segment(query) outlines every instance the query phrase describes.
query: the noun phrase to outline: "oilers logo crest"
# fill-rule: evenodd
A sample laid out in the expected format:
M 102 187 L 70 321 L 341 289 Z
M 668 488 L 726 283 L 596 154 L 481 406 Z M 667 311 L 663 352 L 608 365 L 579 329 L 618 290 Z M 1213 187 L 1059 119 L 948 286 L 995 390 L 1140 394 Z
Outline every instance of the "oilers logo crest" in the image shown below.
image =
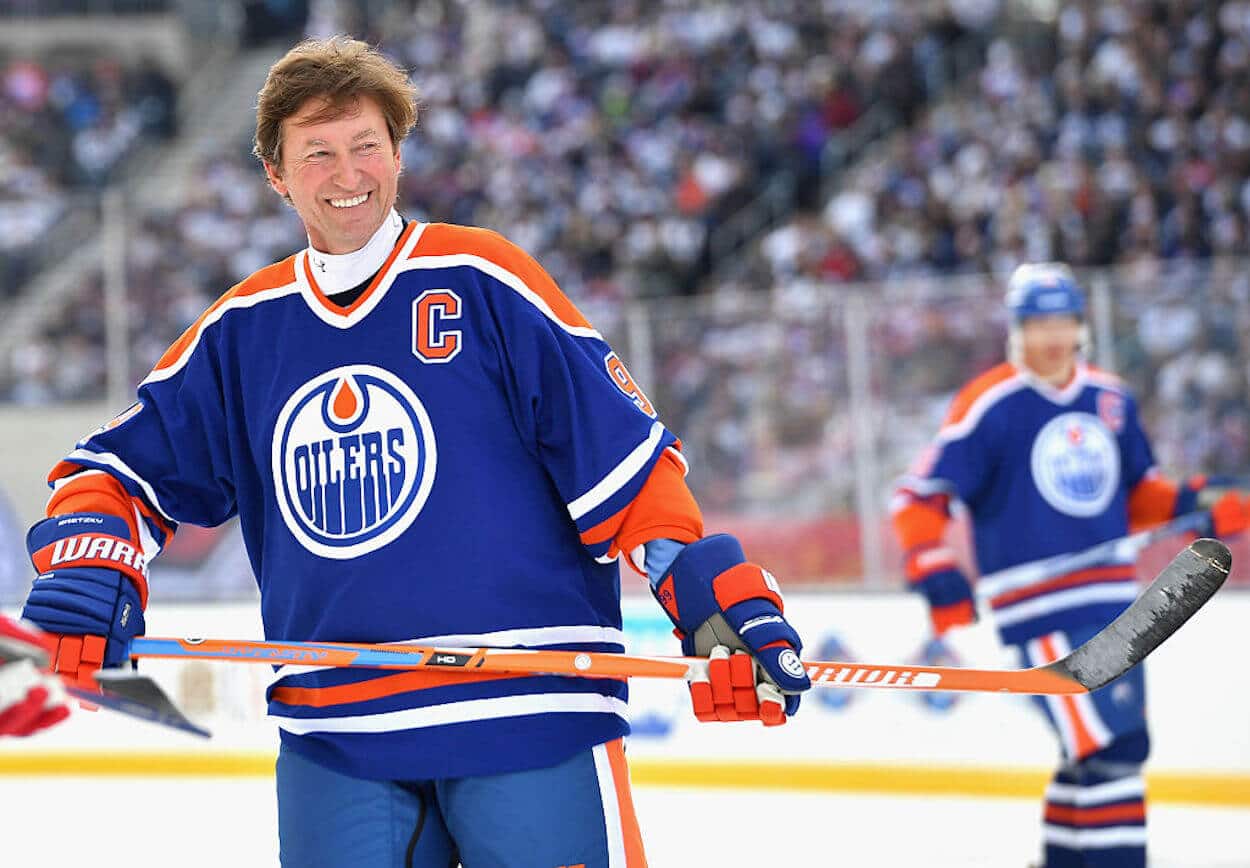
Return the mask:
M 1077 517 L 1098 516 L 1106 510 L 1118 490 L 1120 474 L 1120 456 L 1117 442 L 1107 427 L 1096 415 L 1080 412 L 1069 412 L 1056 417 L 1044 426 L 1034 441 L 1031 457 L 1031 470 L 1035 484 L 1047 503 L 1060 512 Z
M 277 419 L 272 446 L 272 467 L 278 503 L 287 527 L 305 548 L 317 555 L 337 559 L 353 558 L 386 546 L 409 528 L 423 507 L 433 485 L 437 460 L 435 438 L 426 409 L 410 388 L 394 374 L 372 365 L 350 365 L 328 371 L 307 381 L 287 400 Z

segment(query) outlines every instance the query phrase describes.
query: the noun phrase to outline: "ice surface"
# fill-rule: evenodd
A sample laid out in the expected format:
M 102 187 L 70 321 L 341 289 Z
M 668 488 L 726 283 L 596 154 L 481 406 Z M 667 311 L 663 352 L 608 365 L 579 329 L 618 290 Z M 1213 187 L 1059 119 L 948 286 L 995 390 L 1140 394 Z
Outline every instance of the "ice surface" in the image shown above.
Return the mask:
M 641 787 L 634 793 L 652 868 L 710 865 L 732 868 L 777 865 L 865 868 L 923 865 L 927 868 L 1022 868 L 1037 861 L 1040 807 L 1030 800 L 997 799 L 990 800 L 653 788 Z M 276 820 L 272 781 L 262 778 L 0 778 L 5 834 L 0 863 L 10 867 L 115 864 L 123 852 L 131 865 L 191 868 L 230 865 L 264 868 L 277 865 Z M 1250 865 L 1250 810 L 1161 806 L 1151 807 L 1151 868 L 1245 868 Z

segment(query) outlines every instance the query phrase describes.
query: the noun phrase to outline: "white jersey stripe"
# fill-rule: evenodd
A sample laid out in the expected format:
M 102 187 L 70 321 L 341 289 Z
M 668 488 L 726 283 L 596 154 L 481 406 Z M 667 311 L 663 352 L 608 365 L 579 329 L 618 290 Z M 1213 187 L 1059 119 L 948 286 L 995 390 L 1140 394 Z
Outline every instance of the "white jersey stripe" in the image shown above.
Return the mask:
M 623 827 L 619 802 L 617 796 L 614 777 L 606 744 L 599 744 L 592 748 L 603 810 L 608 851 L 608 868 L 626 868 L 626 858 Z
M 390 732 L 512 717 L 557 713 L 607 713 L 627 719 L 626 703 L 618 698 L 589 693 L 544 693 L 473 699 L 419 708 L 406 709 L 376 714 L 333 717 L 308 717 L 294 718 L 271 713 L 270 715 L 284 731 L 301 735 L 317 732 L 340 733 L 367 733 Z
M 54 492 L 59 491 L 60 488 L 72 481 L 90 476 L 97 475 L 106 476 L 108 475 L 105 471 L 93 468 L 87 468 L 65 477 L 61 477 L 53 481 L 52 488 Z
M 1046 800 L 1052 803 L 1069 805 L 1077 807 L 1093 807 L 1135 798 L 1143 798 L 1145 793 L 1144 779 L 1140 776 L 1134 776 L 1090 786 L 1081 786 L 1051 782 L 1046 789 Z
M 403 644 L 421 644 L 444 645 L 455 647 L 509 647 L 516 646 L 535 647 L 562 644 L 585 643 L 605 643 L 624 644 L 624 632 L 618 628 L 593 625 L 564 625 L 545 627 L 512 629 L 476 634 L 446 634 L 411 640 Z
M 611 471 L 591 488 L 568 505 L 570 516 L 576 521 L 605 502 L 638 474 L 646 464 L 663 438 L 664 430 L 663 423 L 655 422 L 651 428 L 648 437 L 633 450 Z
M 1147 841 L 1146 826 L 1140 825 L 1077 829 L 1045 823 L 1043 831 L 1044 842 L 1078 850 L 1103 849 L 1130 846 L 1145 846 Z
M 152 534 L 146 520 L 137 505 L 132 506 L 132 510 L 139 536 L 138 542 L 148 564 L 163 550 L 161 545 Z M 53 481 L 52 486 L 54 492 L 58 491 L 65 485 L 72 481 L 95 475 L 110 476 L 105 471 L 93 468 L 88 468 Z M 136 483 L 141 482 L 135 477 Z
M 1122 582 L 1109 582 L 1074 588 L 1045 595 L 1004 606 L 995 610 L 995 620 L 999 627 L 1005 627 L 1063 610 L 1092 604 L 1115 602 L 1131 603 L 1137 596 L 1138 589 L 1134 581 L 1126 580 Z
M 674 446 L 671 446 L 666 449 L 666 453 L 670 453 L 679 461 L 683 468 L 683 478 L 687 476 L 690 470 L 689 463 L 679 449 Z
M 132 510 L 135 518 L 140 547 L 143 552 L 146 562 L 150 564 L 155 557 L 162 551 L 162 546 L 153 535 L 147 523 L 147 519 L 142 515 L 137 505 L 133 505 Z
M 562 320 L 541 296 L 527 285 L 519 276 L 503 267 L 482 257 L 470 254 L 419 255 L 401 263 L 394 273 L 417 269 L 434 269 L 467 266 L 477 269 L 512 289 L 567 333 L 577 336 L 603 340 L 601 334 L 594 328 L 569 324 Z
M 170 523 L 177 522 L 161 504 L 152 486 L 116 455 L 106 452 L 96 452 L 83 448 L 77 448 L 64 459 L 72 464 L 81 461 L 89 461 L 106 466 L 138 485 L 144 493 L 149 503 Z

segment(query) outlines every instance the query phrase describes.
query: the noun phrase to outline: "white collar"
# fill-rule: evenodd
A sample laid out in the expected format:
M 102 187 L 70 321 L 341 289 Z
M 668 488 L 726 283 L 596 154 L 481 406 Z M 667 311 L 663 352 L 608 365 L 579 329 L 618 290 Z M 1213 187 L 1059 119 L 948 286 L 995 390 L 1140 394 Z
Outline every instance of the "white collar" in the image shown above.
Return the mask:
M 328 254 L 314 248 L 310 239 L 308 250 L 309 263 L 319 287 L 325 295 L 330 296 L 356 287 L 380 270 L 387 260 L 403 230 L 404 223 L 399 214 L 393 209 L 366 244 L 358 250 L 344 254 Z

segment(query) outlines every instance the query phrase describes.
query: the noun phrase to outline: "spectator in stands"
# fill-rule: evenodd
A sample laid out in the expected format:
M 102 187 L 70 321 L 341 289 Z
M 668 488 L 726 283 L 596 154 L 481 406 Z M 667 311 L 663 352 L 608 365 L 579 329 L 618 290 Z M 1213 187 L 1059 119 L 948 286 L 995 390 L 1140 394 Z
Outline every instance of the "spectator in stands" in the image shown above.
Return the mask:
M 96 56 L 93 50 L 58 48 L 38 57 L 0 58 L 0 254 L 0 302 L 7 301 L 32 274 L 36 244 L 46 238 L 70 210 L 72 194 L 79 188 L 99 188 L 109 181 L 123 161 L 143 139 L 167 139 L 176 133 L 176 88 L 167 74 L 153 61 L 144 57 L 131 64 Z

